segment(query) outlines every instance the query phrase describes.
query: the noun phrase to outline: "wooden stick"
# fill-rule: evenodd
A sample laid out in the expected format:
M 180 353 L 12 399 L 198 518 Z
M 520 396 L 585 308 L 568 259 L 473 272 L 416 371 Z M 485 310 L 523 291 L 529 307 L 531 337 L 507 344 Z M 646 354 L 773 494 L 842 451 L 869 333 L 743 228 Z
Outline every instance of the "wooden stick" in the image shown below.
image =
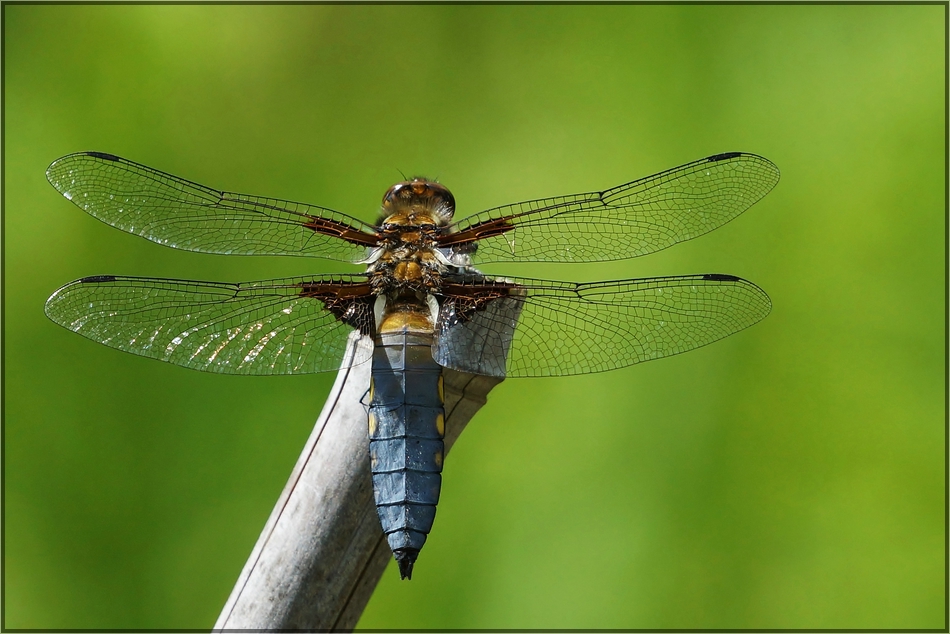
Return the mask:
M 392 556 L 380 527 L 374 505 L 368 454 L 367 415 L 363 400 L 369 385 L 371 362 L 348 367 L 360 347 L 373 345 L 351 336 L 347 354 L 325 406 L 284 489 L 213 629 L 217 630 L 260 629 L 346 630 L 353 629 Z M 477 410 L 485 403 L 486 395 L 502 379 L 444 370 L 446 425 L 446 453 Z

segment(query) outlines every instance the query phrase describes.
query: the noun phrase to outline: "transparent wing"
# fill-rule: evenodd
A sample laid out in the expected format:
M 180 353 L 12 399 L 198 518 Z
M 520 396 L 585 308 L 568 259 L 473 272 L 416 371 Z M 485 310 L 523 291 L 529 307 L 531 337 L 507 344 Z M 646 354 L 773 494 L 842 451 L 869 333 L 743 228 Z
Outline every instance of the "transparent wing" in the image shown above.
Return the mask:
M 752 154 L 734 152 L 712 156 L 607 190 L 524 202 L 494 208 L 465 218 L 454 224 L 440 240 L 440 246 L 470 257 L 472 262 L 521 261 L 584 262 L 614 260 L 641 256 L 702 235 L 729 222 L 767 194 L 779 181 L 779 169 L 765 158 Z
M 84 152 L 66 156 L 53 162 L 46 172 L 51 184 L 69 200 L 96 218 L 112 226 L 167 246 L 186 250 L 220 254 L 259 255 L 309 255 L 355 263 L 366 257 L 367 248 L 376 244 L 375 229 L 353 218 L 331 210 L 305 204 L 220 191 L 108 154 L 97 152 Z
M 445 295 L 436 329 L 434 356 L 440 365 L 478 374 L 515 377 L 565 375 L 605 371 L 692 350 L 728 336 L 758 322 L 768 314 L 772 306 L 766 293 L 751 282 L 729 275 L 712 274 L 586 283 L 576 283 L 510 278 L 484 278 L 443 284 Z
M 88 338 L 117 349 L 198 370 L 232 374 L 262 375 L 312 373 L 339 369 L 350 333 L 356 330 L 370 337 L 373 329 L 372 296 L 365 275 L 346 275 L 311 278 L 291 278 L 237 284 L 111 276 L 88 277 L 70 283 L 55 292 L 46 302 L 45 312 L 53 321 Z M 354 364 L 367 360 L 369 353 L 354 360 Z

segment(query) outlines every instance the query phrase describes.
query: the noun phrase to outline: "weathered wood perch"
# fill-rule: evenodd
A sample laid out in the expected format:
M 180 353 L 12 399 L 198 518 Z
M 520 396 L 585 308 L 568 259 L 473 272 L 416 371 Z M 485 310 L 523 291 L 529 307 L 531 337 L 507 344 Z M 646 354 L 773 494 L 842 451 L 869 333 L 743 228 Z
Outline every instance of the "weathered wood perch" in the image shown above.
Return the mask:
M 362 343 L 351 337 L 348 351 L 324 408 L 278 500 L 213 629 L 218 630 L 348 630 L 353 629 L 392 556 L 377 517 L 369 465 L 366 408 L 361 401 L 368 390 L 371 366 L 368 362 L 349 368 L 349 361 Z M 471 417 L 485 403 L 486 395 L 502 379 L 444 370 L 446 426 L 445 447 L 447 453 Z

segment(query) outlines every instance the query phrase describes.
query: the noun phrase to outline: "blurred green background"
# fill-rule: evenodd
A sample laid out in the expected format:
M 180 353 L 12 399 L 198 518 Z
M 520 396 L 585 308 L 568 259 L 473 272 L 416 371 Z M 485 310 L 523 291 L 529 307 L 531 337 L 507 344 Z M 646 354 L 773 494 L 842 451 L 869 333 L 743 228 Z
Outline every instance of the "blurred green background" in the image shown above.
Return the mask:
M 320 411 L 333 375 L 262 378 L 208 375 L 113 351 L 58 328 L 42 314 L 47 295 L 73 278 L 107 273 L 233 281 L 357 269 L 320 260 L 210 256 L 167 249 L 100 224 L 60 197 L 44 179 L 49 161 L 79 149 L 111 152 L 215 187 L 314 203 L 373 220 L 383 191 L 404 173 L 437 176 L 457 197 L 460 215 L 514 201 L 609 187 L 717 152 L 739 150 L 763 154 L 783 169 L 780 186 L 740 219 L 707 236 L 640 260 L 604 264 L 485 266 L 491 272 L 580 281 L 721 271 L 754 280 L 772 295 L 773 314 L 750 330 L 689 354 L 600 375 L 506 382 L 496 389 L 448 459 L 438 519 L 410 583 L 389 566 L 359 625 L 380 628 L 944 628 L 945 6 L 83 6 L 5 5 L 5 85 L 5 626 L 11 628 L 210 628 L 223 605 Z

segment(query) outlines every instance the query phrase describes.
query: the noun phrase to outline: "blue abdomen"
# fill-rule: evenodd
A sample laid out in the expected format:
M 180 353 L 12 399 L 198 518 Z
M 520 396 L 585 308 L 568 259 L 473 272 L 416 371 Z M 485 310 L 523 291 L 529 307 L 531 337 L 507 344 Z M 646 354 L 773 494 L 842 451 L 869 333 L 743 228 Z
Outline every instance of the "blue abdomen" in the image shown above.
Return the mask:
M 410 577 L 413 564 L 432 526 L 439 497 L 444 449 L 444 415 L 442 385 L 442 367 L 433 360 L 431 351 L 432 334 L 401 329 L 377 334 L 373 356 L 371 399 L 369 410 L 369 444 L 375 501 L 381 525 L 400 568 L 402 578 Z

